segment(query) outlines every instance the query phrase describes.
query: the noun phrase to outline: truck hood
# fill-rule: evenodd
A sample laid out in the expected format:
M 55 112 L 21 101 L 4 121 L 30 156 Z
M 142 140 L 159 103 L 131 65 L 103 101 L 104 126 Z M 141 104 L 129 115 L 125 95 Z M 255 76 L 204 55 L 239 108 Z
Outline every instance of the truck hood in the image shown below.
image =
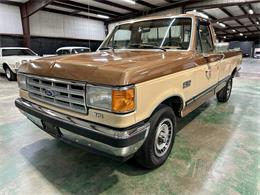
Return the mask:
M 23 73 L 56 78 L 83 81 L 94 84 L 98 84 L 120 86 L 139 83 L 145 81 L 161 76 L 169 74 L 193 67 L 195 66 L 193 55 L 193 52 L 187 51 L 172 51 L 168 52 L 158 51 L 121 51 L 117 52 L 107 51 L 101 51 L 103 52 L 88 53 L 72 55 L 49 57 L 43 58 L 26 63 L 20 67 L 19 72 Z

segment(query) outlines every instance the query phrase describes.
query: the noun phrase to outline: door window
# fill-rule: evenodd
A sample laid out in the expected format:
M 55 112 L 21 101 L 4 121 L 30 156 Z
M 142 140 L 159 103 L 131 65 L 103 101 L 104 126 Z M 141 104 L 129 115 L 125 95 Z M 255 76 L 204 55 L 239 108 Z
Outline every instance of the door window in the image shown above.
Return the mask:
M 210 29 L 209 25 L 210 24 L 205 22 L 201 22 L 200 21 L 198 30 L 199 29 L 197 33 L 197 51 L 200 52 L 208 53 L 214 50 L 212 38 Z

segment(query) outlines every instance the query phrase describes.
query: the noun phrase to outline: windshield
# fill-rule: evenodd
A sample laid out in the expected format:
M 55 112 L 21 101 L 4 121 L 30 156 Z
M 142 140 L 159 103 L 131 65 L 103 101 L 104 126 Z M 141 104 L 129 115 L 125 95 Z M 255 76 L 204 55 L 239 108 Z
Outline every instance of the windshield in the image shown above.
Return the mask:
M 2 52 L 2 56 L 36 56 L 36 54 L 32 51 L 29 49 L 3 49 Z
M 73 49 L 72 52 L 73 53 L 77 54 L 78 53 L 83 53 L 91 51 L 87 48 L 75 48 L 77 49 Z
M 191 33 L 191 28 L 192 22 L 191 18 L 167 18 L 169 19 L 150 20 L 124 24 L 117 26 L 108 38 L 102 45 L 100 49 L 147 49 L 154 49 L 159 48 L 181 50 L 186 50 L 189 48 Z

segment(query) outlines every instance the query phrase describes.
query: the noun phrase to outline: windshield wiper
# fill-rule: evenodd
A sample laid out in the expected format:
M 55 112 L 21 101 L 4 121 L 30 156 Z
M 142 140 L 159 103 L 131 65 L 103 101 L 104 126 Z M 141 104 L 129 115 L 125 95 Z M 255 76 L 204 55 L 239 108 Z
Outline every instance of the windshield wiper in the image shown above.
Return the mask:
M 166 50 L 168 49 L 164 48 L 158 46 L 145 44 L 131 44 L 130 46 L 138 48 L 150 48 L 163 50 L 164 52 L 168 51 Z
M 112 47 L 102 47 L 98 49 L 101 50 L 112 50 L 114 53 L 114 49 L 116 48 Z

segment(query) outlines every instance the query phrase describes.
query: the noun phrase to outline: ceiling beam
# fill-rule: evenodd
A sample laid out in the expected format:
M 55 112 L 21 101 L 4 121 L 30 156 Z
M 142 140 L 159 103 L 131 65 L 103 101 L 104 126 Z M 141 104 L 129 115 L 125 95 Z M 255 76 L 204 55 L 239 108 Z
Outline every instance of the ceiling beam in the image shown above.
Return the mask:
M 241 5 L 239 5 L 239 8 L 242 10 L 244 14 L 248 14 L 244 7 Z M 248 18 L 252 24 L 255 24 L 251 17 Z M 248 5 L 250 5 L 249 3 Z
M 175 1 L 171 0 L 163 0 L 166 1 L 168 3 L 173 3 Z
M 22 3 L 8 0 L 0 0 L 0 3 L 8 5 L 19 6 L 23 5 L 22 4 Z
M 96 20 L 101 21 L 105 21 L 108 19 L 103 19 L 96 17 L 83 15 L 76 13 L 67 12 L 67 11 L 58 10 L 50 8 L 44 8 L 43 11 L 45 11 L 53 13 L 61 14 L 65 15 L 78 17 L 83 18 Z
M 74 6 L 76 8 L 82 9 L 83 11 L 83 9 L 87 11 L 90 10 L 94 10 L 101 13 L 106 14 L 108 13 L 112 15 L 117 15 L 115 16 L 121 15 L 121 13 L 113 11 L 106 9 L 101 8 L 94 6 L 81 3 L 69 0 L 63 1 L 65 0 L 55 0 L 55 2 L 59 2 L 67 5 Z
M 236 16 L 224 18 L 219 19 L 212 21 L 214 23 L 219 22 L 223 22 L 233 20 L 242 19 L 251 17 L 252 18 L 256 18 L 260 17 L 260 14 L 256 14 L 250 15 L 251 14 L 246 14 L 244 15 Z
M 234 17 L 234 15 L 233 15 L 225 8 L 220 8 L 220 10 L 224 12 L 224 13 L 230 17 Z M 242 26 L 245 24 L 241 23 L 237 18 L 235 21 Z M 250 31 L 250 28 L 249 30 L 246 26 L 245 29 L 246 27 L 247 31 Z M 229 25 L 229 27 L 230 27 L 230 26 Z
M 150 14 L 175 8 L 179 7 L 183 7 L 190 4 L 191 4 L 198 0 L 184 0 L 180 1 L 177 1 L 164 6 L 154 8 L 144 11 L 146 12 L 142 11 L 132 12 L 132 13 L 121 16 L 120 16 L 117 18 L 111 19 L 107 22 L 111 23 L 120 21 L 134 18 Z M 94 1 L 98 1 L 100 0 L 96 0 Z
M 151 8 L 155 8 L 158 7 L 154 5 L 145 1 L 141 0 L 136 0 L 135 2 L 141 5 Z
M 204 9 L 219 8 L 230 6 L 234 6 L 243 5 L 251 3 L 259 3 L 259 0 L 254 0 L 250 1 L 237 2 L 231 3 L 232 2 L 224 3 L 215 4 L 201 5 L 189 7 L 186 7 L 187 10 L 192 10 L 196 9 L 197 10 Z
M 260 25 L 259 27 L 260 22 L 259 18 L 256 18 L 257 23 L 258 21 L 258 26 L 254 21 L 250 16 L 250 18 L 251 22 L 256 25 L 256 26 L 260 31 Z M 255 14 L 255 11 L 251 4 L 248 4 L 250 10 L 251 8 Z
M 69 4 L 68 5 L 66 1 L 62 2 L 63 1 L 57 2 L 56 1 L 51 4 L 51 5 L 64 8 L 70 9 L 80 12 L 85 12 L 95 14 L 105 14 L 110 17 L 114 17 L 116 16 L 107 12 L 106 13 L 95 10 L 89 8 L 89 9 L 84 7 L 80 7 Z
M 31 0 L 29 1 L 24 4 L 21 5 L 26 7 L 26 15 L 22 15 L 22 17 L 28 17 L 40 10 L 42 9 L 53 2 L 53 0 L 40 0 L 42 1 L 35 0 Z
M 108 1 L 100 0 L 93 0 L 93 1 L 101 3 L 107 5 L 115 7 L 126 10 L 133 12 L 137 12 L 139 10 L 131 8 L 123 5 L 121 4 L 116 3 Z

